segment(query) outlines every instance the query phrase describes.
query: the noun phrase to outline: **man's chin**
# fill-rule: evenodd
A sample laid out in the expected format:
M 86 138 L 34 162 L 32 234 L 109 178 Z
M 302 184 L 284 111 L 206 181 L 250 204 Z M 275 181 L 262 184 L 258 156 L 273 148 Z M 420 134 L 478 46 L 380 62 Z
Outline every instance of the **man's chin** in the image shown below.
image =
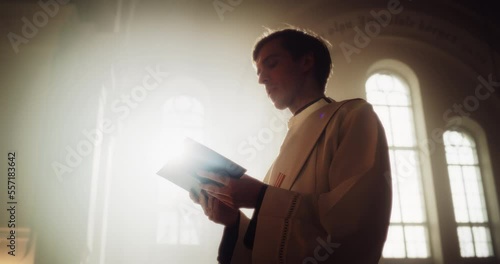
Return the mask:
M 283 103 L 281 99 L 280 101 L 279 98 L 274 98 L 271 96 L 269 96 L 269 98 L 273 104 L 275 108 L 279 110 L 283 110 L 287 108 L 286 104 Z
M 274 104 L 275 108 L 279 110 L 283 110 L 287 108 L 285 105 L 281 104 L 278 102 L 274 102 Z

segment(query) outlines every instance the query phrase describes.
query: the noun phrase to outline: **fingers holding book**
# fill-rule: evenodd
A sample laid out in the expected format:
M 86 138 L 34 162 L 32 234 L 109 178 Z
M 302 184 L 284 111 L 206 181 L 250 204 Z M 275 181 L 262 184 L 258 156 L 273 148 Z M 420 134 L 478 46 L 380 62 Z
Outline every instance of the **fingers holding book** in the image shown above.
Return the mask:
M 225 176 L 225 175 L 213 172 L 201 171 L 196 172 L 198 176 L 218 184 L 206 183 L 201 183 L 199 187 L 210 195 L 216 198 L 227 205 L 234 208 L 255 208 L 259 192 L 264 184 L 261 182 L 245 174 L 240 178 L 234 178 Z
M 201 192 L 197 193 L 191 189 L 190 193 L 190 197 L 195 203 L 200 204 L 206 216 L 213 222 L 227 226 L 232 226 L 238 224 L 239 214 L 239 210 L 231 207 L 225 204 L 221 201 L 215 197 L 203 190 Z

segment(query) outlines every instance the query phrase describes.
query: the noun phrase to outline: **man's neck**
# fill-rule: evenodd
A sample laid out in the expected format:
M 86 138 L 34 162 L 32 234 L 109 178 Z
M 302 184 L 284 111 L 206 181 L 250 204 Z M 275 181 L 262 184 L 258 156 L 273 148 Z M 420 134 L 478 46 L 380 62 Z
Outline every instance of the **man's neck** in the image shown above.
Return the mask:
M 304 104 L 300 107 L 297 110 L 293 111 L 290 109 L 292 112 L 294 116 L 298 114 L 308 107 L 320 100 L 321 99 L 326 97 L 324 96 L 326 95 L 322 94 L 314 97 L 312 97 L 312 99 L 307 100 L 305 104 Z

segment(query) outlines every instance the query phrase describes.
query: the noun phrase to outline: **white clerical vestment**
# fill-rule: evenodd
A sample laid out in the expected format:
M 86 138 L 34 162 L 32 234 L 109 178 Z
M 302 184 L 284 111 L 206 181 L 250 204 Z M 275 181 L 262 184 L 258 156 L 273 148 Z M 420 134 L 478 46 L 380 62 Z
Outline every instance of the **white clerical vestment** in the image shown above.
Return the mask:
M 263 181 L 268 184 L 257 218 L 253 248 L 249 249 L 244 245 L 243 240 L 250 220 L 244 214 L 240 214 L 240 223 L 236 245 L 231 259 L 231 263 L 364 263 L 378 263 L 386 237 L 389 223 L 392 197 L 390 169 L 388 149 L 384 130 L 371 105 L 361 99 L 338 102 L 321 99 L 291 118 L 288 124 L 289 130 L 282 145 L 278 156 Z

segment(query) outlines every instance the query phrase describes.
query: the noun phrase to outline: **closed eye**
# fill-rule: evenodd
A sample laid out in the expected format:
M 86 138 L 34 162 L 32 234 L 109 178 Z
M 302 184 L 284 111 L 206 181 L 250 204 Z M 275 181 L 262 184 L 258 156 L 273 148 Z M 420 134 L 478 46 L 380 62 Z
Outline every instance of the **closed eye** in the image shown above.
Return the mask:
M 276 54 L 272 54 L 268 56 L 262 61 L 262 63 L 263 67 L 267 69 L 271 69 L 275 67 L 278 63 L 278 56 L 280 56 Z M 257 76 L 260 76 L 261 72 L 261 68 L 260 70 L 258 66 L 257 68 L 258 68 L 257 72 Z
M 274 59 L 268 61 L 266 61 L 265 66 L 270 69 L 274 68 L 278 63 L 278 60 Z

